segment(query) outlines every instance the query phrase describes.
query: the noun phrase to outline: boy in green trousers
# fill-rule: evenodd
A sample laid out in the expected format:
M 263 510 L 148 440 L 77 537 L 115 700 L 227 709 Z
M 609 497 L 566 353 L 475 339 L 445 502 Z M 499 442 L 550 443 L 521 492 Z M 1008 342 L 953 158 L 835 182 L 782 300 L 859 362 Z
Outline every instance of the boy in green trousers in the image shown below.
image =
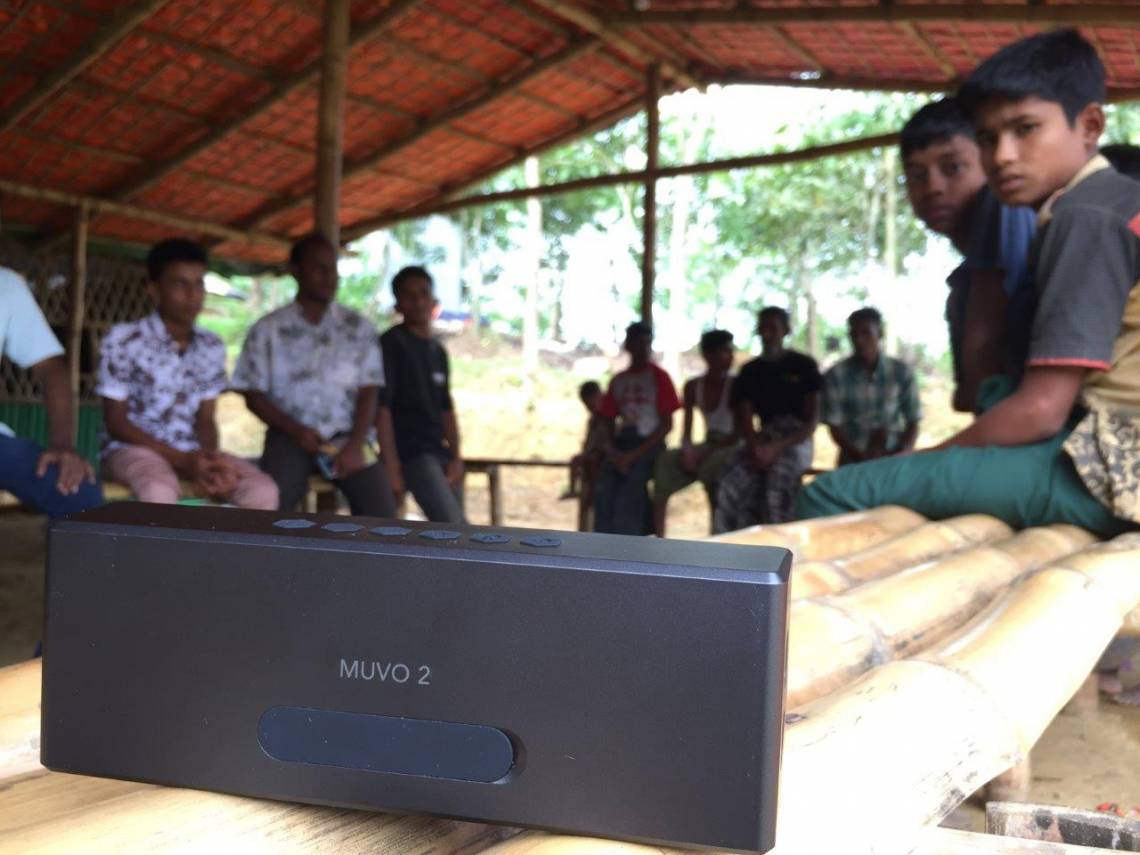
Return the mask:
M 1140 520 L 1140 292 L 1140 185 L 1116 172 L 1097 150 L 1104 128 L 1105 72 L 1094 48 L 1074 30 L 1038 34 L 1004 48 L 979 66 L 963 86 L 958 98 L 974 123 L 988 182 L 1002 204 L 1030 206 L 1037 211 L 1038 234 L 1028 257 L 1037 299 L 1024 374 L 1015 392 L 992 404 L 969 427 L 931 451 L 852 466 L 821 477 L 800 494 L 798 516 L 815 517 L 886 504 L 902 504 L 935 519 L 966 513 L 989 513 L 1018 528 L 1060 522 L 1075 524 L 1107 537 L 1135 527 Z

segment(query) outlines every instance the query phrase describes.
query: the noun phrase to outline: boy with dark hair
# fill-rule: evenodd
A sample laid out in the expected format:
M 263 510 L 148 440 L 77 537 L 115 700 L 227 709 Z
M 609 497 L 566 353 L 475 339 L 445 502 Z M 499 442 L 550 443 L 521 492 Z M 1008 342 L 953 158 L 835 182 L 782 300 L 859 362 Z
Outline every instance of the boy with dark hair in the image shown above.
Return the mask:
M 664 448 L 664 439 L 672 428 L 673 414 L 681 406 L 671 379 L 665 371 L 652 362 L 652 328 L 644 322 L 634 322 L 627 327 L 624 346 L 630 357 L 630 365 L 611 380 L 600 410 L 609 431 L 606 453 L 595 487 L 595 530 L 604 533 L 647 535 L 653 531 L 652 510 L 648 492 L 648 483 L 658 456 Z
M 74 441 L 74 405 L 68 366 L 63 356 L 64 351 L 23 278 L 14 271 L 0 266 L 0 355 L 8 357 L 20 368 L 29 369 L 42 390 L 49 431 L 49 445 L 46 449 L 30 439 L 16 436 L 8 426 L 0 421 L 0 489 L 11 493 L 24 504 L 53 518 L 85 510 L 102 502 L 102 493 L 90 464 L 76 452 Z
M 721 474 L 714 515 L 714 531 L 724 532 L 762 523 L 777 523 L 790 520 L 802 477 L 811 464 L 814 432 L 818 422 L 821 378 L 817 364 L 810 356 L 785 348 L 783 341 L 790 332 L 789 314 L 782 308 L 768 306 L 759 312 L 758 329 L 762 342 L 762 355 L 746 364 L 733 383 L 730 399 L 737 430 L 745 442 L 734 453 Z M 754 424 L 759 417 L 760 429 Z
M 432 334 L 433 316 L 437 303 L 433 293 L 433 279 L 425 268 L 411 265 L 397 272 L 391 284 L 402 323 L 386 331 L 380 338 L 387 380 L 386 406 L 381 408 L 377 423 L 385 467 L 398 499 L 409 489 L 430 521 L 464 523 L 463 472 L 459 428 L 449 384 L 449 362 L 447 352 Z
M 105 426 L 102 451 L 103 467 L 107 479 L 125 484 L 141 502 L 174 503 L 180 499 L 180 477 L 192 482 L 200 495 L 255 509 L 277 509 L 278 493 L 274 480 L 250 463 L 220 451 L 215 411 L 218 396 L 226 389 L 225 349 L 220 337 L 195 325 L 204 303 L 208 254 L 198 243 L 182 239 L 169 239 L 153 245 L 147 256 L 147 290 L 156 311 L 141 320 L 114 325 L 102 343 L 96 391 L 102 397 Z
M 279 489 L 279 509 L 291 511 L 306 493 L 308 476 L 321 473 L 347 497 L 353 514 L 392 517 L 396 508 L 384 473 L 371 446 L 371 431 L 385 378 L 374 326 L 364 317 L 335 301 L 338 288 L 337 249 L 324 235 L 313 234 L 300 238 L 290 251 L 290 271 L 299 286 L 295 300 L 258 320 L 247 335 L 234 372 L 232 387 L 244 394 L 249 409 L 268 426 L 260 467 L 272 476 Z
M 866 307 L 855 311 L 848 317 L 848 330 L 853 352 L 851 356 L 837 363 L 826 372 L 823 383 L 822 418 L 840 451 L 837 466 L 913 451 L 921 415 L 921 407 L 916 380 L 910 366 L 881 352 L 882 318 L 877 309 Z
M 1005 375 L 1016 380 L 1024 360 L 1033 308 L 1032 282 L 1028 275 L 1027 256 L 1035 227 L 1032 209 L 1002 205 L 987 186 L 972 125 L 955 98 L 949 97 L 927 104 L 915 113 L 902 129 L 900 147 L 908 195 L 915 213 L 931 230 L 948 238 L 964 259 L 950 275 L 946 311 L 955 381 L 954 410 L 975 412 L 983 381 Z
M 714 330 L 703 333 L 700 342 L 700 353 L 707 366 L 704 374 L 685 383 L 682 394 L 684 410 L 682 440 L 679 448 L 667 450 L 658 458 L 653 478 L 655 531 L 658 537 L 665 537 L 667 503 L 670 497 L 699 480 L 704 486 L 711 502 L 715 503 L 717 482 L 738 438 L 729 401 L 732 382 L 731 370 L 734 356 L 733 334 L 724 330 Z M 693 409 L 700 410 L 705 426 L 705 440 L 697 445 L 693 441 Z
M 817 479 L 800 498 L 802 516 L 817 516 L 890 503 L 904 504 L 934 519 L 972 512 L 990 513 L 1019 528 L 1058 522 L 1077 524 L 1106 538 L 1136 526 L 1140 516 L 1140 287 L 1140 184 L 1117 173 L 1096 150 L 1104 125 L 1105 72 L 1094 48 L 1072 29 L 1035 35 L 1002 49 L 973 72 L 959 96 L 974 121 L 989 183 L 1003 204 L 1031 206 L 1038 211 L 1038 234 L 1029 257 L 1038 299 L 1024 376 L 1016 390 L 935 451 L 858 465 Z
M 578 498 L 578 531 L 591 531 L 596 479 L 609 442 L 609 427 L 607 419 L 600 413 L 604 396 L 600 385 L 595 381 L 591 380 L 581 383 L 577 396 L 589 414 L 581 451 L 571 459 L 569 488 L 560 499 Z

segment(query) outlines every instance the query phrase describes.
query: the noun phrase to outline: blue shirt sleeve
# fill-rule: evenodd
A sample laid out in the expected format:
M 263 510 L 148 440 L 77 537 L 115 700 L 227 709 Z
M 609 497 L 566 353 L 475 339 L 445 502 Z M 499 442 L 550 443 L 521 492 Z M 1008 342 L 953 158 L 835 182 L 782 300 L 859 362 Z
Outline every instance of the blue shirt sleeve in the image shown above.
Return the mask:
M 1025 207 L 1011 207 L 1002 205 L 986 187 L 981 191 L 983 195 L 978 201 L 972 224 L 968 250 L 963 265 L 967 270 L 1000 270 L 1004 272 L 1003 288 L 1010 298 L 1029 283 L 1028 262 L 1029 249 L 1035 231 L 1036 219 L 1033 211 Z

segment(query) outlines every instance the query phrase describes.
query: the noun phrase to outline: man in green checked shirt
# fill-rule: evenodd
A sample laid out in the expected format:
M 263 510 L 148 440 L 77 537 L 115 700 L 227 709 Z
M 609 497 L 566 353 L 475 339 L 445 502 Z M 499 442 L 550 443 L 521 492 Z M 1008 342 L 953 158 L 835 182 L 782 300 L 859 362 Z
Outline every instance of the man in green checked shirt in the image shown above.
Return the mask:
M 853 351 L 852 355 L 833 366 L 824 377 L 821 420 L 828 425 L 832 437 L 839 449 L 838 466 L 910 451 L 914 448 L 921 416 L 921 408 L 916 380 L 912 371 L 906 364 L 881 353 L 882 316 L 875 308 L 866 307 L 853 312 L 848 319 L 848 329 Z

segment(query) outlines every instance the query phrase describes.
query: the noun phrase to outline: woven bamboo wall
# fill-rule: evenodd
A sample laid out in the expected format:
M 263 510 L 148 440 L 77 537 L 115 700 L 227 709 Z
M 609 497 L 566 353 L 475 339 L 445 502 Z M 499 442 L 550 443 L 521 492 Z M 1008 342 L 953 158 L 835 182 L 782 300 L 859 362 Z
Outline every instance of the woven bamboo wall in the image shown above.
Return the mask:
M 85 320 L 82 341 L 80 388 L 81 401 L 93 398 L 94 376 L 100 343 L 112 324 L 137 319 L 151 311 L 151 304 L 145 292 L 145 274 L 143 266 L 137 262 L 89 254 Z M 15 270 L 24 276 L 60 342 L 66 342 L 70 302 L 71 257 L 67 250 L 46 255 L 33 253 L 12 239 L 0 239 L 0 265 Z M 0 398 L 20 402 L 40 400 L 39 390 L 29 372 L 21 370 L 5 358 L 0 357 Z

